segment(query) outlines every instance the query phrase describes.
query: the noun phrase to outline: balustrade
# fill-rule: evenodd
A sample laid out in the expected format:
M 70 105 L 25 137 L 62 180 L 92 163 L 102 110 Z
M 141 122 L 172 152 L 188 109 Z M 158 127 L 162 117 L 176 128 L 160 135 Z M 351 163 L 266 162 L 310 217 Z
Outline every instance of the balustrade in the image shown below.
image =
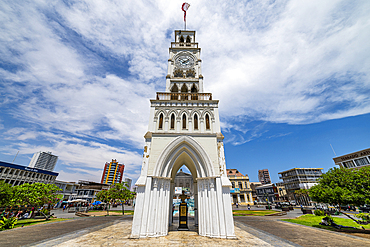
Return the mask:
M 177 100 L 181 101 L 192 100 L 212 100 L 212 94 L 210 93 L 169 93 L 157 92 L 157 100 Z

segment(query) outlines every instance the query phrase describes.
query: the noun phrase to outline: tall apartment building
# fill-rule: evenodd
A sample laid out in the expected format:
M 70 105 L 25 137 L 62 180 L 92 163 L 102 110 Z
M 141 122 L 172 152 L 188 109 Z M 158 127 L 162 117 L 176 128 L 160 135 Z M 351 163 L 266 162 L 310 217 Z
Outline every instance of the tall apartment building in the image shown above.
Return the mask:
M 121 183 L 122 181 L 124 169 L 124 165 L 117 162 L 117 160 L 112 159 L 112 160 L 109 164 L 108 162 L 106 163 L 104 168 L 102 177 L 101 182 L 103 184 L 108 184 L 110 185 L 116 183 Z
M 323 168 L 294 168 L 289 170 L 278 173 L 279 174 L 279 178 L 282 179 L 287 192 L 287 196 L 289 200 L 295 200 L 300 203 L 301 199 L 297 197 L 295 193 L 293 193 L 297 190 L 304 189 L 309 189 L 313 186 L 317 184 L 316 180 L 321 177 L 323 172 L 322 173 Z
M 263 184 L 270 184 L 271 182 L 271 180 L 268 169 L 262 169 L 264 170 L 260 170 L 258 171 L 258 175 L 259 181 Z
M 368 149 L 367 149 L 352 153 L 341 156 L 334 158 L 333 159 L 336 165 L 338 165 L 342 168 L 359 168 L 370 165 L 370 148 Z
M 132 179 L 125 177 L 124 180 L 125 183 L 127 183 L 128 188 L 131 189 L 132 183 Z
M 27 167 L 40 169 L 48 171 L 53 171 L 55 167 L 56 163 L 58 159 L 58 156 L 52 155 L 51 152 L 41 152 L 41 151 L 34 154 L 28 166 Z

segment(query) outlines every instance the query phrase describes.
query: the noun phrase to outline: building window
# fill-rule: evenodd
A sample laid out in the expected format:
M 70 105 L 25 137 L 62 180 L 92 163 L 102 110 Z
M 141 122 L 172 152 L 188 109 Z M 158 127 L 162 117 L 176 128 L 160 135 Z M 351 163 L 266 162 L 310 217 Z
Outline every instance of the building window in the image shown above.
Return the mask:
M 242 182 L 238 182 L 238 185 L 241 190 L 242 188 Z
M 174 129 L 175 123 L 175 116 L 173 113 L 171 116 L 171 129 Z
M 235 188 L 235 184 L 236 183 L 232 182 L 232 188 Z
M 361 166 L 369 164 L 369 163 L 366 157 L 362 157 L 364 158 L 355 159 L 355 162 L 357 166 Z
M 206 129 L 209 130 L 210 129 L 210 125 L 209 116 L 207 113 L 205 119 L 206 117 Z
M 354 164 L 353 161 L 346 161 L 348 162 L 343 162 L 343 166 L 346 168 L 351 168 L 356 166 Z
M 186 129 L 186 116 L 187 115 L 183 114 L 182 121 L 182 129 Z
M 163 115 L 161 112 L 159 119 L 159 129 L 161 130 L 163 127 Z
M 196 113 L 194 116 L 194 130 L 198 130 L 198 117 Z

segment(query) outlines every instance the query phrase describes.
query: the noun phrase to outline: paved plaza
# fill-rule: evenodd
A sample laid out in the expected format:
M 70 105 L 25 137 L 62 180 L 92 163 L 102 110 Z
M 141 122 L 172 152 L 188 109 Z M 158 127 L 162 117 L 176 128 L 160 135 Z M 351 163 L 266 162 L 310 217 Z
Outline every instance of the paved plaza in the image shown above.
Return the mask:
M 370 246 L 370 240 L 365 238 L 361 238 L 343 234 L 279 221 L 280 217 L 234 217 L 235 225 L 235 231 L 237 238 L 232 240 L 220 239 L 199 236 L 193 226 L 193 221 L 189 221 L 190 231 L 177 231 L 175 227 L 171 227 L 168 235 L 164 237 L 158 237 L 142 239 L 130 239 L 132 216 L 111 216 L 109 217 L 93 217 L 72 219 L 65 221 L 21 228 L 0 232 L 0 246 L 82 246 L 198 246 L 312 246 Z

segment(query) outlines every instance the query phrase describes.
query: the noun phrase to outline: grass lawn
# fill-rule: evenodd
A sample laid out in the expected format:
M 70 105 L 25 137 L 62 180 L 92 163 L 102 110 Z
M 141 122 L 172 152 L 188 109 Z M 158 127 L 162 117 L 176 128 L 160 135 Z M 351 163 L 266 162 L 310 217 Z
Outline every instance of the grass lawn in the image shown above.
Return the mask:
M 314 227 L 321 228 L 329 230 L 337 230 L 336 228 L 328 226 L 324 226 L 320 225 L 319 224 L 324 216 L 316 216 L 311 214 L 307 214 L 299 217 L 295 219 L 282 219 L 282 221 L 285 221 L 299 224 Z M 356 223 L 350 219 L 334 217 L 334 222 L 339 225 L 355 227 L 361 230 L 361 226 L 363 226 L 365 229 L 370 230 L 370 223 L 369 225 L 360 225 Z M 342 227 L 341 231 L 346 231 L 347 229 Z M 348 228 L 349 231 L 352 228 Z
M 233 210 L 233 215 L 236 216 L 262 216 L 278 212 L 280 211 L 270 210 L 255 210 L 257 211 L 249 210 Z
M 71 219 L 57 218 L 51 218 L 51 219 L 46 221 L 45 219 L 26 219 L 18 221 L 17 222 L 15 226 L 15 228 L 21 227 L 24 226 L 28 226 L 38 224 L 44 224 L 48 223 L 62 221 L 69 220 Z

